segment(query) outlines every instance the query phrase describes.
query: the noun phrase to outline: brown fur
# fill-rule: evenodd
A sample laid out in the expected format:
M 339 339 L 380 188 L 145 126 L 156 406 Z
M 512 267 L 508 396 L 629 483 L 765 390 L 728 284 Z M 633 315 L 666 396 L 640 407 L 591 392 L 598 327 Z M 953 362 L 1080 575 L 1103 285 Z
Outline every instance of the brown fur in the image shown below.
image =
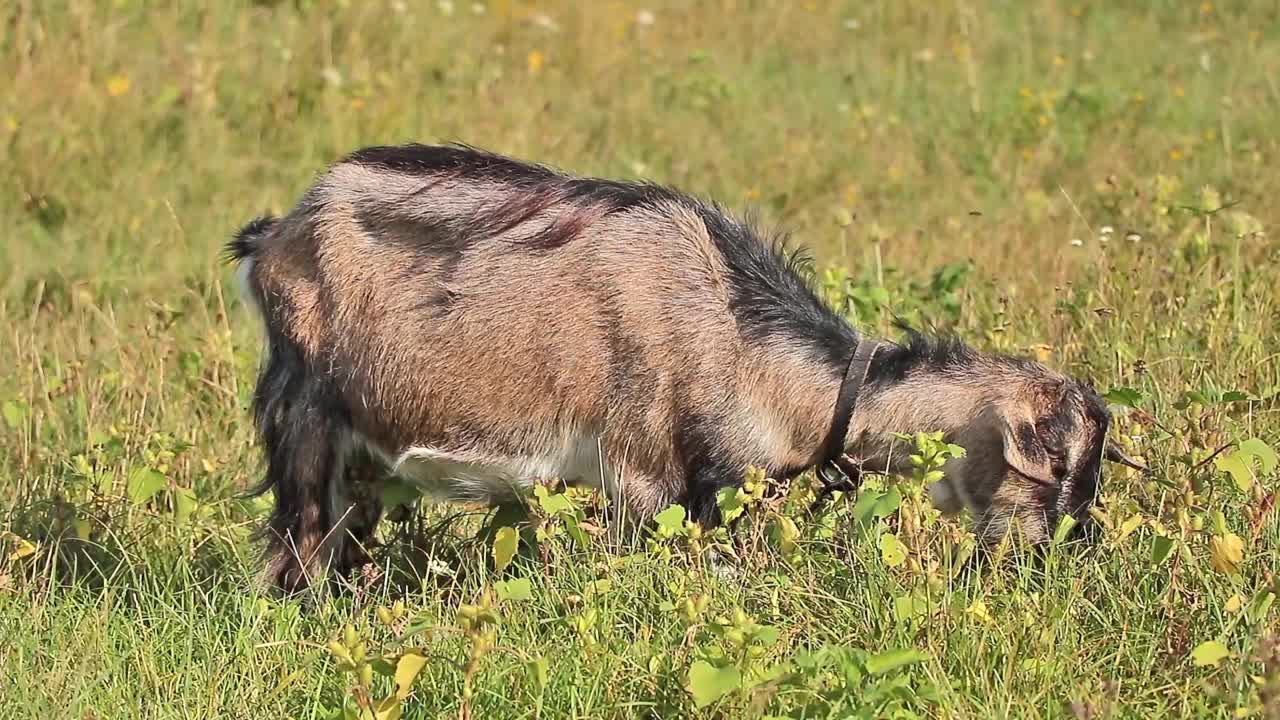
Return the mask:
M 247 265 L 247 285 L 264 318 L 271 349 L 254 403 L 269 458 L 265 487 L 275 488 L 278 506 L 271 524 L 270 580 L 287 590 L 304 586 L 331 564 L 354 563 L 348 540 L 369 541 L 380 508 L 353 500 L 350 488 L 376 469 L 350 460 L 364 450 L 386 469 L 416 479 L 442 496 L 491 502 L 509 499 L 545 474 L 578 474 L 565 480 L 604 486 L 631 528 L 672 502 L 685 502 L 704 522 L 715 522 L 714 490 L 738 481 L 748 464 L 785 476 L 818 463 L 841 379 L 859 334 L 819 302 L 776 250 L 717 209 L 671 190 L 571 177 L 469 149 L 411 147 L 367 149 L 330 168 L 289 216 L 248 226 L 231 248 Z M 1020 472 L 1048 469 L 1048 455 L 1039 445 L 1013 442 L 1066 407 L 1051 397 L 1084 397 L 1082 386 L 1031 362 L 979 355 L 956 344 L 930 345 L 921 338 L 915 346 L 883 343 L 852 421 L 845 449 L 872 470 L 897 470 L 907 455 L 894 449 L 890 433 L 944 429 L 970 451 L 949 470 L 946 489 L 992 531 L 1014 516 L 1056 517 L 1058 477 L 1028 481 Z M 1106 415 L 1073 423 L 1070 443 L 1092 445 L 1106 429 Z

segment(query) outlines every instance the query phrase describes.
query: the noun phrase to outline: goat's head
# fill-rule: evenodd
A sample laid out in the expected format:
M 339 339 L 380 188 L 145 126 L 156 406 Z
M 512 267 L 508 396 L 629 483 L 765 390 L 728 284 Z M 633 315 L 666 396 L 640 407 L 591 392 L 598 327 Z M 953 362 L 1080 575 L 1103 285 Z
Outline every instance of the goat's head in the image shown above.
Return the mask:
M 983 540 L 998 540 L 1015 525 L 1033 544 L 1049 541 L 1063 516 L 1069 515 L 1079 523 L 1073 533 L 1089 535 L 1095 530 L 1089 511 L 1098 493 L 1104 459 L 1142 469 L 1106 438 L 1110 419 L 1105 403 L 1091 387 L 1030 362 L 996 373 L 980 387 L 967 390 L 986 399 L 975 403 L 972 418 L 954 433 L 957 442 L 966 448 L 967 454 L 948 463 L 946 477 L 930 488 L 930 494 L 945 513 L 967 508 L 976 518 L 976 531 Z

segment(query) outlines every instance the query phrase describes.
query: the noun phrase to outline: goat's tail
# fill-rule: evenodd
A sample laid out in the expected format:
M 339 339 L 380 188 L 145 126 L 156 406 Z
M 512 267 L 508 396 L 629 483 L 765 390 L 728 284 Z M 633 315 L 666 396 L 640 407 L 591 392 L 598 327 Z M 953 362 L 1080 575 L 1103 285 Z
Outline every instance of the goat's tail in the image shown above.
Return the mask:
M 231 262 L 239 262 L 252 257 L 256 249 L 256 245 L 261 238 L 268 234 L 277 223 L 278 219 L 269 215 L 256 218 L 242 227 L 225 246 L 225 257 Z

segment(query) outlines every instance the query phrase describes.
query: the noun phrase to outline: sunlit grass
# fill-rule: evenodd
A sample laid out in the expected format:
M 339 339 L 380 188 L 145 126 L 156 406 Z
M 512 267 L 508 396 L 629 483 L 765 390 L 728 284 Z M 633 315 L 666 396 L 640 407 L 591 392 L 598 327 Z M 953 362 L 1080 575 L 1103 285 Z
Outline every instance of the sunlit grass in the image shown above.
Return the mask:
M 802 3 L 738 0 L 692 3 L 269 2 L 159 5 L 123 2 L 21 2 L 3 12 L 0 215 L 0 532 L 0 717 L 323 717 L 363 684 L 380 700 L 394 684 L 341 671 L 329 644 L 350 624 L 370 652 L 428 657 L 403 707 L 406 716 L 538 717 L 743 716 L 759 710 L 810 717 L 881 711 L 896 697 L 905 713 L 942 717 L 1275 716 L 1280 710 L 1280 664 L 1269 597 L 1277 588 L 1276 472 L 1266 451 L 1280 446 L 1280 291 L 1275 278 L 1280 96 L 1280 14 L 1263 3 Z M 306 609 L 264 598 L 251 588 L 258 566 L 249 534 L 267 506 L 234 497 L 261 473 L 246 407 L 260 342 L 218 253 L 230 232 L 261 211 L 285 211 L 324 165 L 363 144 L 455 139 L 588 174 L 652 178 L 760 215 L 818 252 L 816 279 L 828 300 L 866 327 L 888 334 L 892 316 L 955 329 L 979 347 L 1026 353 L 1093 381 L 1115 406 L 1114 437 L 1156 469 L 1150 477 L 1114 469 L 1105 480 L 1104 543 L 1092 554 L 1061 548 L 1042 567 L 1013 554 L 985 575 L 952 574 L 948 558 L 969 536 L 911 494 L 881 515 L 846 498 L 821 517 L 757 505 L 742 532 L 738 577 L 726 580 L 707 570 L 685 529 L 638 553 L 609 552 L 589 532 L 584 546 L 548 519 L 540 549 L 524 547 L 500 577 L 479 516 L 444 522 L 457 508 L 431 508 L 414 527 L 419 552 L 397 552 L 353 594 Z M 528 578 L 528 599 L 497 596 L 494 646 L 465 671 L 479 634 L 458 623 L 458 608 Z M 405 612 L 388 625 L 376 612 L 399 599 Z M 917 661 L 868 675 L 893 659 Z

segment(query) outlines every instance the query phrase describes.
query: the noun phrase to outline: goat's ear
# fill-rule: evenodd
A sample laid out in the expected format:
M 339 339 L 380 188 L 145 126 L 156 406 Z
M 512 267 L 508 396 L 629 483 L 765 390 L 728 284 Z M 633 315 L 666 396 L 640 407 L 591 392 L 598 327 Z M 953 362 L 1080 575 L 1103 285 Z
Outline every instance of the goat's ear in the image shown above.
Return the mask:
M 1065 387 L 1057 383 L 1050 383 L 1038 387 L 1006 404 L 1001 415 L 1001 428 L 1004 448 L 1003 452 L 1006 462 L 1018 472 L 1034 480 L 1045 483 L 1056 483 L 1049 451 L 1043 434 L 1038 427 L 1038 419 L 1050 416 L 1060 407 Z
M 1005 417 L 1002 424 L 1003 448 L 1004 459 L 1016 471 L 1034 480 L 1045 483 L 1055 483 L 1051 459 L 1031 417 Z

